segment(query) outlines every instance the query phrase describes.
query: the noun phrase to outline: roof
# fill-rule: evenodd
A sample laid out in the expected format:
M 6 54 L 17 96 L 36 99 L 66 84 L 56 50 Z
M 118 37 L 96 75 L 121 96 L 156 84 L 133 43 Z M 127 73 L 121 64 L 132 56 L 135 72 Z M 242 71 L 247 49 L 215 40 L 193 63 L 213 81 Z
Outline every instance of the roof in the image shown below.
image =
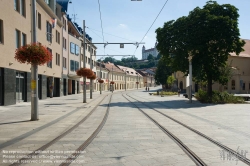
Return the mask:
M 148 76 L 147 75 L 147 72 L 140 70 L 136 70 L 138 73 L 144 77 Z
M 248 39 L 241 39 L 243 40 L 247 43 L 243 46 L 244 51 L 242 52 L 238 55 L 235 54 L 237 53 L 230 53 L 231 56 L 248 57 L 250 58 L 250 40 Z
M 105 63 L 105 66 L 107 70 L 115 72 L 124 73 L 124 72 L 112 63 L 108 62 L 109 63 Z
M 117 65 L 122 71 L 127 73 L 128 74 L 134 76 L 138 76 L 136 75 L 141 76 L 137 71 L 132 68 L 131 68 L 124 66 Z M 138 73 L 138 74 L 137 75 L 137 73 Z

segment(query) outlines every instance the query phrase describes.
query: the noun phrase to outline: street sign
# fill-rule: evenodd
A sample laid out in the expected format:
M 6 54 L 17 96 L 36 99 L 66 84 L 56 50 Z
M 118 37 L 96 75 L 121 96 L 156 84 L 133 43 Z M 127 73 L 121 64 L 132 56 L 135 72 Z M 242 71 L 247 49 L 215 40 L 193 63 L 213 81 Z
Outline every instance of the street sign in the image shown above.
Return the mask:
M 124 48 L 124 44 L 120 44 L 120 48 Z

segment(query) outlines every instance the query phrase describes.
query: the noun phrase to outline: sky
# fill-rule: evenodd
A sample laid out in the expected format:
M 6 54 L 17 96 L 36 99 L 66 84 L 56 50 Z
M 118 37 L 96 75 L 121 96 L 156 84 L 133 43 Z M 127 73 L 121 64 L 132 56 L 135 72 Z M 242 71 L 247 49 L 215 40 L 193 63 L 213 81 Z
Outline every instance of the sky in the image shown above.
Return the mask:
M 68 15 L 74 20 L 75 15 L 75 21 L 79 26 L 83 27 L 83 20 L 85 20 L 86 31 L 92 38 L 92 43 L 107 43 L 105 42 L 114 43 L 128 43 L 145 42 L 145 44 L 140 44 L 138 48 L 132 44 L 128 44 L 124 45 L 124 48 L 120 48 L 120 45 L 107 45 L 104 50 L 104 45 L 97 44 L 97 55 L 135 55 L 138 59 L 142 59 L 142 46 L 145 45 L 146 49 L 153 48 L 156 41 L 156 35 L 155 31 L 158 27 L 162 27 L 165 22 L 178 19 L 180 17 L 185 16 L 197 6 L 201 8 L 206 4 L 207 0 L 144 0 L 140 1 L 122 0 L 99 0 L 100 4 L 101 18 L 100 20 L 100 16 L 98 0 L 71 0 L 72 3 L 68 5 Z M 238 25 L 242 39 L 250 39 L 250 9 L 249 11 L 250 4 L 250 0 L 217 0 L 217 3 L 222 4 L 230 4 L 239 9 L 239 16 Z M 167 2 L 161 13 L 149 31 L 145 37 L 145 35 L 162 8 L 166 1 Z M 120 59 L 123 57 L 121 56 L 117 56 L 113 58 Z

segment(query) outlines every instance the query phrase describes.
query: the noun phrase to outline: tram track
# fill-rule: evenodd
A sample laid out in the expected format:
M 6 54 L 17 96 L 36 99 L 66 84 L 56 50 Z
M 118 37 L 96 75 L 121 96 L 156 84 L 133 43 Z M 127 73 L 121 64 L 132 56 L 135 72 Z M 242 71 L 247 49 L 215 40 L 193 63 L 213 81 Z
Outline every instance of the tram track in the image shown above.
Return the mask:
M 90 105 L 98 99 L 100 98 L 96 98 L 96 99 L 91 100 L 89 103 L 85 104 L 80 107 L 78 107 L 66 114 L 62 116 L 61 116 L 54 120 L 48 123 L 34 129 L 18 136 L 9 140 L 4 143 L 0 144 L 0 150 L 20 141 L 28 137 L 45 129 L 61 121 L 62 120 L 63 120 L 73 114 L 77 112 L 83 108 L 88 108 L 89 106 Z
M 140 108 L 130 100 L 123 94 L 123 97 L 129 101 L 131 103 L 139 110 L 148 118 L 156 125 L 166 134 L 173 140 L 174 140 L 181 149 L 192 159 L 197 166 L 206 166 L 207 164 L 199 157 L 190 149 L 178 138 L 172 133 L 163 126 L 160 124 L 148 114 Z M 132 98 L 131 96 L 127 95 L 128 96 Z
M 19 159 L 18 162 L 16 162 L 10 165 L 11 166 L 18 166 L 23 164 L 24 162 L 25 161 L 30 160 L 34 157 L 31 156 L 37 156 L 41 154 L 41 152 L 45 150 L 54 144 L 67 135 L 77 128 L 80 125 L 84 122 L 95 112 L 97 108 L 103 101 L 108 95 L 106 95 L 102 100 L 98 102 L 94 108 L 80 121 L 70 128 L 63 133 L 58 136 L 49 142 L 37 149 L 32 152 L 33 153 L 27 154 L 27 157 Z M 107 109 L 104 117 L 101 123 L 98 127 L 93 133 L 78 149 L 82 149 L 82 150 L 88 146 L 95 137 L 100 131 L 105 123 L 109 113 L 109 105 L 111 101 L 112 95 L 111 95 Z M 80 154 L 74 155 L 76 154 L 72 154 L 72 156 L 76 156 L 75 158 Z M 69 166 L 70 162 L 67 161 Z M 79 152 L 81 150 L 75 150 Z
M 195 133 L 209 141 L 226 151 L 230 154 L 234 155 L 237 158 L 244 163 L 248 165 L 250 165 L 250 160 L 239 153 L 240 152 L 235 151 L 228 147 L 222 144 L 217 141 L 216 141 L 210 137 L 209 137 L 206 135 L 183 123 L 168 115 L 146 104 L 139 100 L 134 98 L 127 94 L 126 95 L 138 102 L 140 102 L 140 103 L 148 108 L 153 110 L 158 113 L 175 122 L 191 131 Z
M 75 150 L 75 152 L 71 154 L 69 158 L 66 159 L 64 163 L 60 164 L 60 166 L 67 166 L 71 164 L 71 162 L 75 160 L 81 153 L 81 151 L 83 151 L 93 140 L 101 130 L 103 127 L 108 117 L 110 108 L 111 98 L 112 100 L 112 95 L 111 95 L 105 115 L 101 123 L 100 124 L 90 137 L 82 144 Z

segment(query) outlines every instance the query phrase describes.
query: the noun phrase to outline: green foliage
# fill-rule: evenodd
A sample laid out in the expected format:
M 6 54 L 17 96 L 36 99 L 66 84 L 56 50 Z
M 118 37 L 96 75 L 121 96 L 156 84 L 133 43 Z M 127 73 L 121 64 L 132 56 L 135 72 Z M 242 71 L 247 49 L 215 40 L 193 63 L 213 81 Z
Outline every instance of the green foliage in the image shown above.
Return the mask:
M 242 97 L 234 96 L 233 94 L 229 94 L 229 93 L 225 91 L 223 92 L 213 91 L 212 96 L 209 96 L 207 92 L 202 90 L 199 90 L 198 93 L 197 92 L 195 96 L 200 102 L 205 103 L 212 103 L 217 104 L 234 103 L 245 103 L 244 99 Z
M 163 84 L 161 85 L 165 85 L 166 83 L 166 81 L 168 77 L 169 76 L 173 73 L 172 72 L 170 68 L 167 64 L 166 59 L 162 57 L 159 61 L 157 67 L 155 75 L 155 80 L 158 85 Z
M 158 94 L 163 95 L 177 95 L 179 93 L 175 92 L 168 92 L 162 91 Z M 157 95 L 157 93 L 153 93 L 153 95 Z
M 153 55 L 151 54 L 149 54 L 147 58 L 147 60 L 149 60 L 150 61 L 155 59 Z
M 175 80 L 174 75 L 173 77 L 172 75 L 168 77 L 167 80 L 167 84 L 170 86 L 172 86 Z
M 172 20 L 165 23 L 163 27 L 156 30 L 158 43 L 157 48 L 160 52 L 167 60 L 168 63 L 174 71 L 181 71 L 186 74 L 188 73 L 188 64 L 189 66 L 188 58 L 191 54 L 192 58 L 193 77 L 200 82 L 208 82 L 208 91 L 209 95 L 212 95 L 212 81 L 224 84 L 228 78 L 228 69 L 225 70 L 226 62 L 228 59 L 229 53 L 234 52 L 238 55 L 243 49 L 245 42 L 240 40 L 240 35 L 238 27 L 238 17 L 239 19 L 238 9 L 232 5 L 228 4 L 219 5 L 216 1 L 208 1 L 204 7 L 202 8 L 197 7 L 188 14 L 190 15 L 181 17 L 176 20 Z

